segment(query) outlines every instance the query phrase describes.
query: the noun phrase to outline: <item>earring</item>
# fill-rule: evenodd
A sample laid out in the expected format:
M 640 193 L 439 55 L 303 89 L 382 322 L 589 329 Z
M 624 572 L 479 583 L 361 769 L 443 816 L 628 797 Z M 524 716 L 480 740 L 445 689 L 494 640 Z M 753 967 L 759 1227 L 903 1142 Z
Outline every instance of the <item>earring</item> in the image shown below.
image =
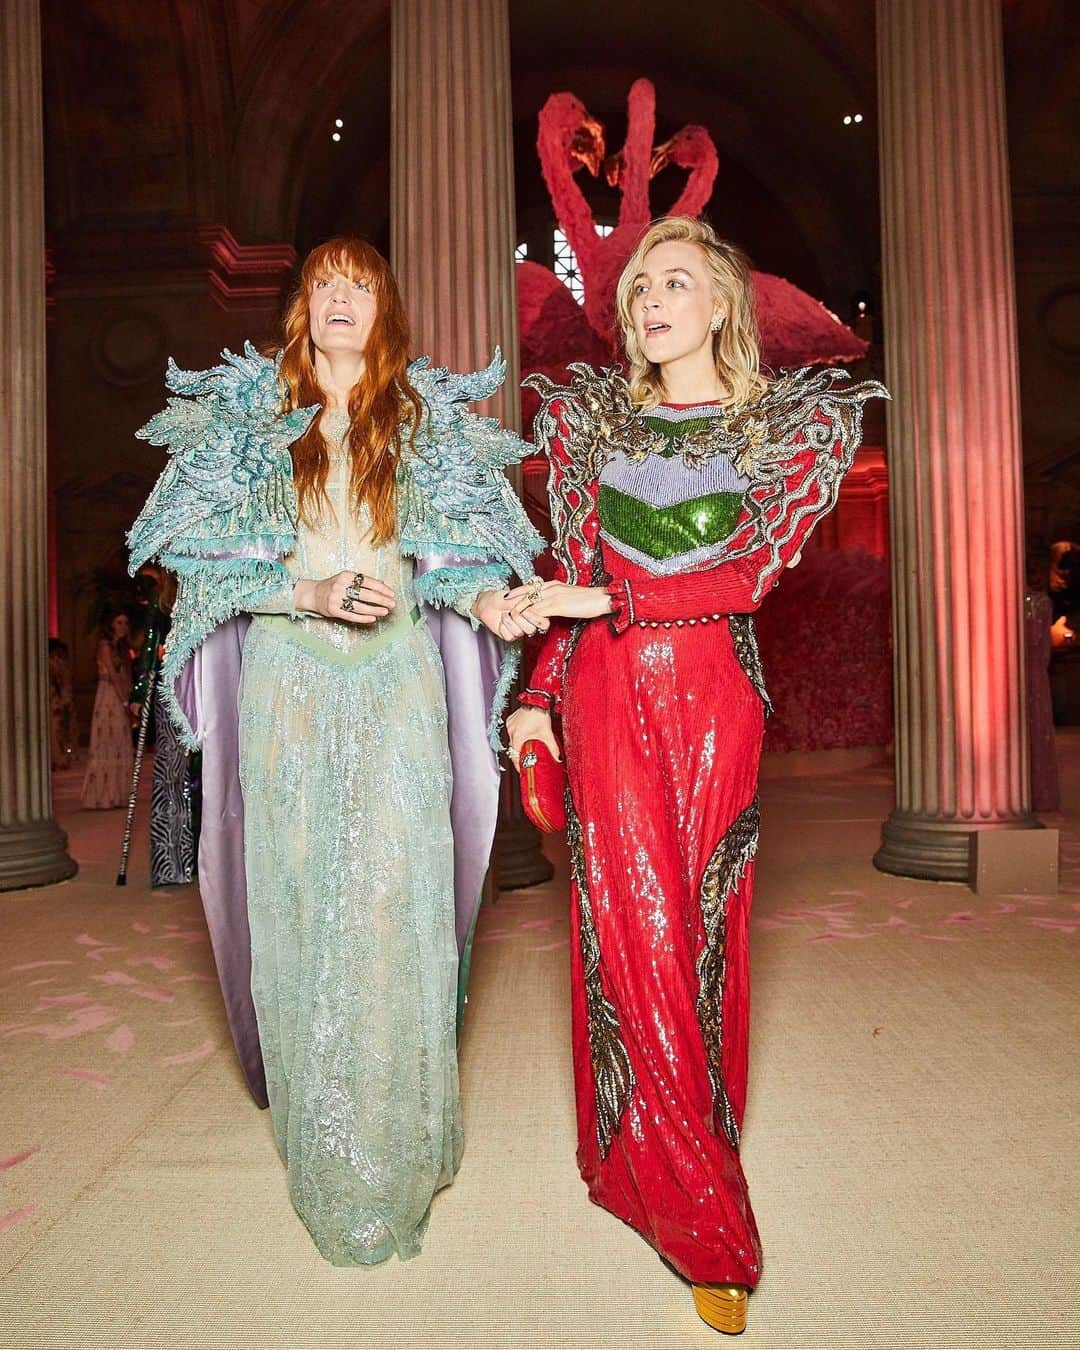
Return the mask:
M 714 317 L 710 324 L 710 332 L 714 334 L 720 332 L 723 325 L 723 319 L 719 317 Z

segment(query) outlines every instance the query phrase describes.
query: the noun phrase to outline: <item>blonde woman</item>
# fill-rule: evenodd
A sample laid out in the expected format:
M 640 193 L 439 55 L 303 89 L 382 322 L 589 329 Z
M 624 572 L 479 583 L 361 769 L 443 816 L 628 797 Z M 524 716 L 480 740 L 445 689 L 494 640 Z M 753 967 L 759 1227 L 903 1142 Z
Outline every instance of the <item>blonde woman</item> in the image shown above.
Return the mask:
M 748 1028 L 748 923 L 758 836 L 757 779 L 767 699 L 750 615 L 800 551 L 815 521 L 830 508 L 860 440 L 862 402 L 885 391 L 877 384 L 845 386 L 837 371 L 785 373 L 770 384 L 761 373 L 749 272 L 743 255 L 699 220 L 673 216 L 650 225 L 621 276 L 616 297 L 630 377 L 579 368 L 568 389 L 535 379 L 543 400 L 535 435 L 548 454 L 558 579 L 511 593 L 521 623 L 547 633 L 540 657 L 509 725 L 513 757 L 530 738 L 566 755 L 573 878 L 573 1040 L 579 1132 L 578 1162 L 592 1199 L 637 1229 L 692 1286 L 699 1315 L 718 1330 L 736 1333 L 746 1324 L 747 1295 L 761 1276 L 761 1247 L 738 1152 L 746 1093 Z

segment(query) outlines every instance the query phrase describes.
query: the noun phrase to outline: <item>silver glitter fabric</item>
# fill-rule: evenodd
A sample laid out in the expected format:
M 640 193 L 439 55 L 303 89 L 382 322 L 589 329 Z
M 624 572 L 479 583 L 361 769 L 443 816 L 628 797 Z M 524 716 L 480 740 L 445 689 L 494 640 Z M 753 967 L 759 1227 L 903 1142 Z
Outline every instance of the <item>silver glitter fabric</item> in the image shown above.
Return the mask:
M 433 1194 L 454 1177 L 462 1152 L 455 1028 L 457 970 L 446 709 L 441 662 L 425 623 L 414 621 L 410 561 L 401 558 L 396 539 L 375 550 L 348 504 L 347 466 L 337 461 L 328 480 L 329 509 L 314 527 L 302 527 L 289 568 L 295 575 L 325 576 L 346 568 L 383 577 L 400 596 L 393 616 L 367 628 L 275 614 L 255 617 L 245 646 L 240 711 L 240 750 L 254 997 L 276 1141 L 288 1168 L 290 1194 L 323 1256 L 338 1266 L 410 1257 L 419 1252 Z

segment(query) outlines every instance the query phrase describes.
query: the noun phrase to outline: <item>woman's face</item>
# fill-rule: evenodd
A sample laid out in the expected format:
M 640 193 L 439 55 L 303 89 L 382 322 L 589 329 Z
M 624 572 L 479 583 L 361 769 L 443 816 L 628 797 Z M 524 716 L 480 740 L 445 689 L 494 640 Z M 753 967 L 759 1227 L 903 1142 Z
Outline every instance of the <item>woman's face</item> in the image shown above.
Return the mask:
M 345 353 L 362 356 L 377 313 L 372 281 L 362 278 L 351 279 L 339 272 L 316 278 L 312 285 L 309 301 L 309 322 L 311 338 L 317 350 L 328 356 Z
M 715 318 L 725 318 L 715 298 L 704 252 L 697 244 L 687 241 L 669 241 L 655 245 L 644 257 L 642 270 L 634 280 L 631 314 L 638 345 L 646 359 L 659 365 L 677 360 L 712 345 L 710 325 Z
M 124 614 L 118 614 L 112 620 L 110 626 L 110 632 L 113 640 L 117 641 L 124 637 L 128 636 L 130 627 L 128 617 Z

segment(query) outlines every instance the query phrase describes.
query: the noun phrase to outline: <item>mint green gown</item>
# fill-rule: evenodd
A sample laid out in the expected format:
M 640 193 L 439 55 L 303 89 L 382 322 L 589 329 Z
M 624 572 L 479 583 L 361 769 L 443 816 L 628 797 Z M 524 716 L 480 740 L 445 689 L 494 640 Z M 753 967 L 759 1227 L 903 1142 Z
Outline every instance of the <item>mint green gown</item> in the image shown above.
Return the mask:
M 276 1143 L 286 1164 L 292 1200 L 325 1258 L 340 1266 L 418 1254 L 433 1194 L 453 1179 L 463 1153 L 456 1050 L 457 958 L 446 705 L 441 658 L 413 599 L 413 560 L 402 556 L 396 539 L 373 549 L 365 514 L 358 519 L 349 503 L 348 464 L 333 454 L 326 488 L 330 507 L 315 526 L 301 524 L 286 566 L 293 577 L 323 578 L 348 569 L 384 579 L 400 599 L 391 615 L 370 627 L 281 613 L 256 613 L 244 647 L 240 703 L 240 757 L 254 998 Z M 347 423 L 328 414 L 322 421 L 328 441 L 339 444 Z M 474 598 L 468 595 L 454 605 L 464 611 Z

